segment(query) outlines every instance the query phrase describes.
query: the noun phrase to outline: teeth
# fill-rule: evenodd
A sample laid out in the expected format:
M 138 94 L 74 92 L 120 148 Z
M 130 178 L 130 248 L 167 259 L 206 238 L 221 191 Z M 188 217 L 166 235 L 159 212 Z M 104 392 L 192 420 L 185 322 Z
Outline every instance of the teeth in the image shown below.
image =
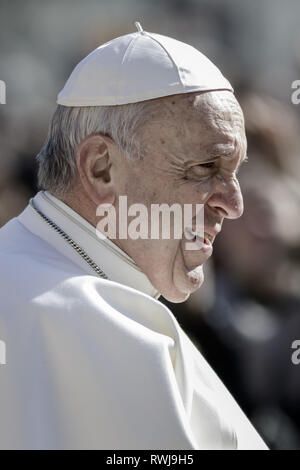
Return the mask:
M 188 229 L 188 231 L 192 236 L 193 237 L 197 237 L 198 240 L 204 241 L 205 239 L 212 243 L 212 241 L 213 237 L 209 234 L 206 232 L 204 232 L 196 230 Z
M 204 236 L 204 238 L 209 238 L 207 239 L 211 240 L 211 235 L 206 232 L 204 232 L 204 235 L 202 231 L 195 231 L 191 230 L 191 232 L 193 235 L 194 236 L 198 236 L 196 237 L 202 238 L 203 234 Z
M 192 235 L 198 237 L 198 238 L 202 238 L 202 233 L 195 231 L 191 230 Z

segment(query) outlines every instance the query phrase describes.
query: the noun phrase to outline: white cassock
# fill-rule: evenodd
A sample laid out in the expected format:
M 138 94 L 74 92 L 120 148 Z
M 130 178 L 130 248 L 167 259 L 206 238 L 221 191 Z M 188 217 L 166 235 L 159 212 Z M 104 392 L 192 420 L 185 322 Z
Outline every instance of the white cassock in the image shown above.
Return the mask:
M 6 344 L 6 364 L 0 365 L 0 448 L 5 449 L 210 449 L 267 449 L 263 441 L 220 380 L 182 329 L 169 309 L 156 300 L 158 293 L 130 258 L 109 240 L 100 240 L 91 225 L 67 206 L 46 192 L 39 192 L 34 199 L 35 205 L 71 237 L 108 276 L 109 280 L 101 279 L 77 252 L 29 206 L 0 230 L 1 307 L 0 316 L 0 338 Z

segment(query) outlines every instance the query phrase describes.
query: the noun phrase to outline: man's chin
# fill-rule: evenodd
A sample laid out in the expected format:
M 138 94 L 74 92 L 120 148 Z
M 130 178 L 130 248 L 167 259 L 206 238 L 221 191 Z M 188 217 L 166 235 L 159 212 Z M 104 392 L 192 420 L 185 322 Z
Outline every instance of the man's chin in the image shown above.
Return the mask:
M 172 286 L 166 287 L 160 290 L 161 295 L 169 301 L 173 303 L 180 303 L 186 301 L 192 293 L 199 289 L 203 283 L 204 279 L 203 269 L 202 265 L 190 271 L 186 270 L 181 272 L 177 272 L 174 276 Z
M 172 303 L 181 303 L 185 301 L 189 298 L 190 294 L 190 293 L 185 294 L 183 293 L 177 293 L 179 294 L 173 293 L 164 293 L 166 294 L 161 293 L 162 296 L 167 300 Z

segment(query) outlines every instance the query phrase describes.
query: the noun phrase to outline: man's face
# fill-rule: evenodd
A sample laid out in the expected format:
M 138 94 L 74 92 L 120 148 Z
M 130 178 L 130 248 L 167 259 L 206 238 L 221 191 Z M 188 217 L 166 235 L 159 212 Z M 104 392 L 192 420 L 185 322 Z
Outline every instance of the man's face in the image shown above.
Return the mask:
M 237 218 L 243 213 L 243 202 L 236 174 L 239 167 L 246 155 L 246 141 L 243 114 L 233 94 L 228 91 L 214 91 L 189 95 L 175 95 L 161 100 L 161 113 L 157 116 L 152 116 L 142 130 L 142 145 L 146 153 L 142 161 L 122 159 L 119 170 L 119 195 L 127 195 L 128 204 L 143 203 L 151 214 L 150 204 L 179 204 L 183 208 L 184 204 L 204 204 L 204 230 L 211 243 L 221 229 L 224 218 Z M 191 293 L 200 287 L 203 281 L 203 264 L 211 254 L 211 248 L 193 250 L 187 249 L 186 240 L 183 230 L 182 239 L 158 239 L 117 240 L 117 244 L 134 259 L 137 264 L 163 296 L 173 302 L 181 302 L 187 299 Z

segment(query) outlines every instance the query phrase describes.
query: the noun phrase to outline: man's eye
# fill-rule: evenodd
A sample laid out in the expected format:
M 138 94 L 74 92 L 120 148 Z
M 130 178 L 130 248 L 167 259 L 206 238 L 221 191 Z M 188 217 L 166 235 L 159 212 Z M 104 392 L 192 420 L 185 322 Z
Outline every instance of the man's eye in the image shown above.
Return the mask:
M 209 162 L 207 163 L 199 164 L 200 167 L 205 168 L 210 168 L 214 167 L 215 163 L 216 162 Z

